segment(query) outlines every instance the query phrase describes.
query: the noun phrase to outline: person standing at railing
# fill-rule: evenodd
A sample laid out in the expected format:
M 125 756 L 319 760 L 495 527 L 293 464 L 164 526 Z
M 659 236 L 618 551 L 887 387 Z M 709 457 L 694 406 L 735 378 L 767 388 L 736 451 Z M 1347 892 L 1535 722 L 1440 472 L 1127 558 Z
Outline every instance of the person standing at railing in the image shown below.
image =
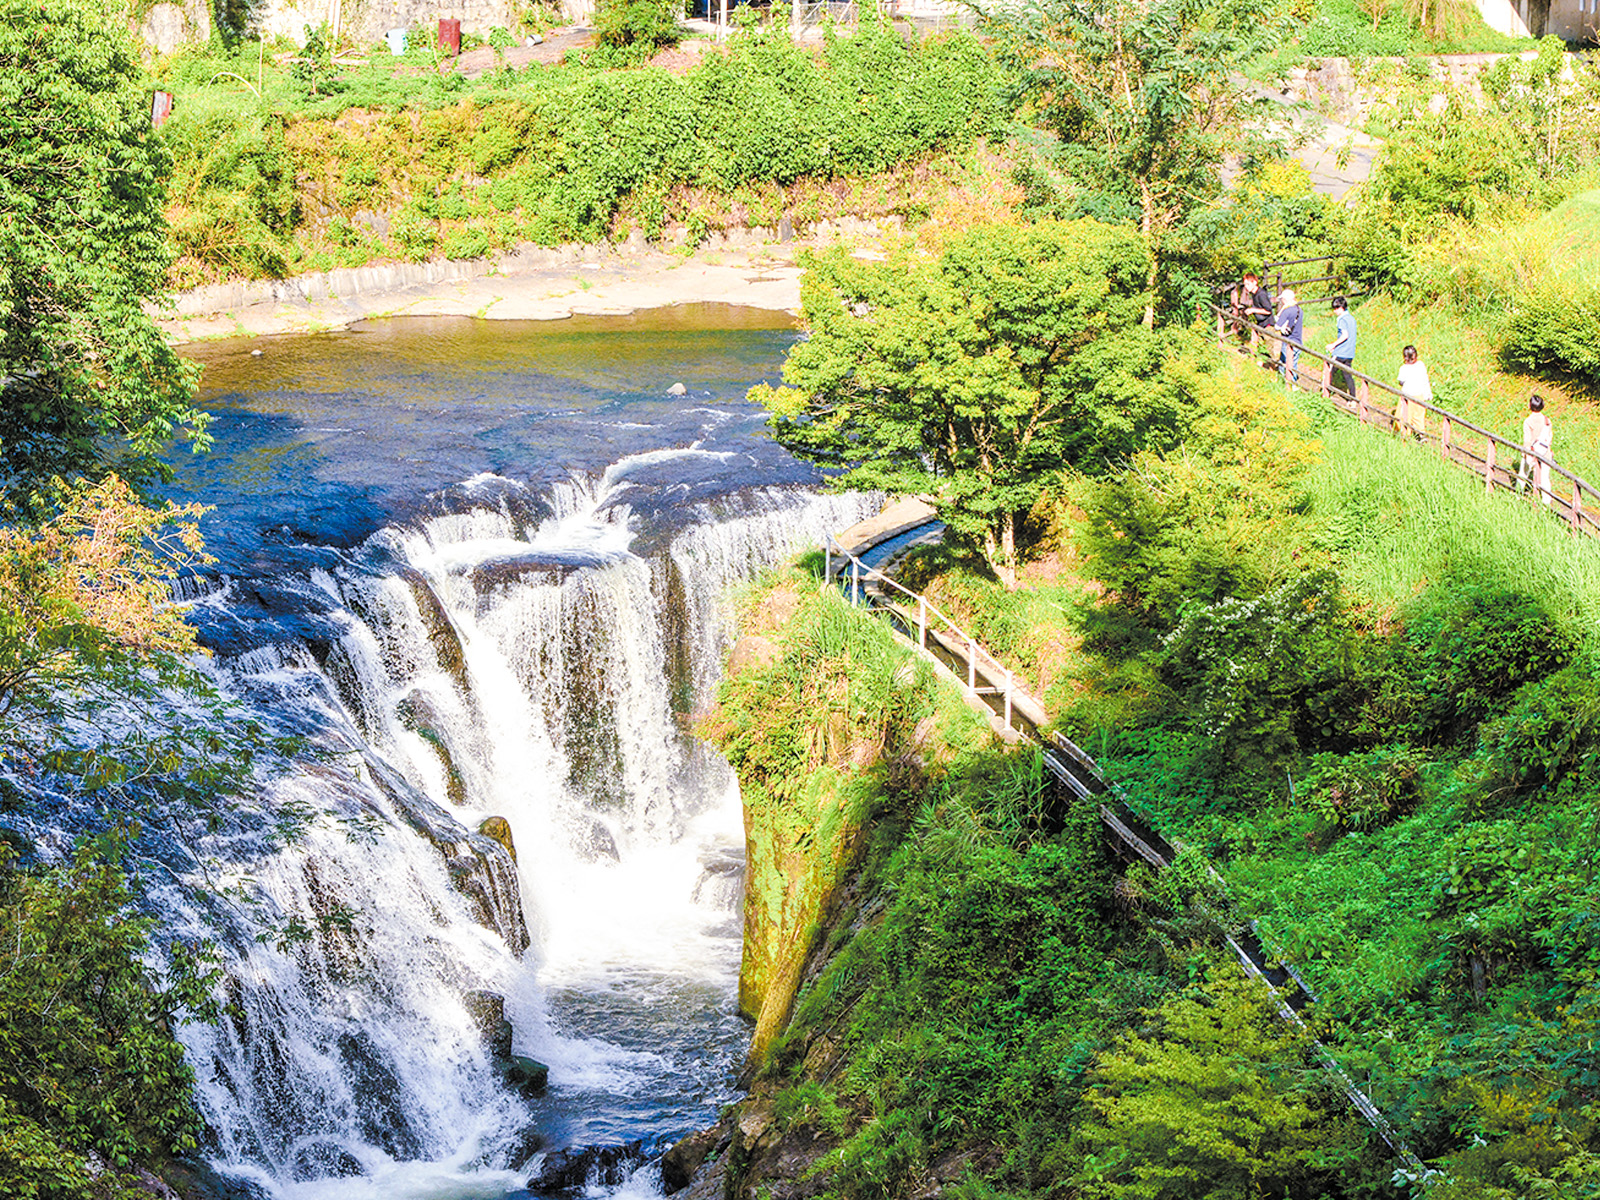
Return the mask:
M 1246 271 L 1243 276 L 1242 291 L 1243 316 L 1260 330 L 1274 327 L 1274 303 L 1268 290 L 1262 286 L 1258 275 L 1253 271 Z
M 1354 400 L 1355 393 L 1354 380 L 1350 370 L 1356 348 L 1357 328 L 1354 316 L 1349 312 L 1346 298 L 1342 295 L 1333 297 L 1332 308 L 1335 316 L 1337 336 L 1335 342 L 1328 345 L 1329 356 L 1340 366 L 1332 372 L 1331 381 L 1335 389 Z
M 1549 417 L 1543 412 L 1545 401 L 1539 393 L 1532 393 L 1529 402 L 1530 411 L 1523 424 L 1523 452 L 1519 473 L 1519 484 L 1529 479 L 1540 489 L 1545 506 L 1551 505 L 1550 470 L 1553 460 L 1553 428 Z
M 1419 358 L 1418 349 L 1413 345 L 1406 345 L 1402 352 L 1403 362 L 1399 369 L 1397 381 L 1402 394 L 1397 419 L 1400 429 L 1408 429 L 1419 438 L 1425 433 L 1425 410 L 1422 405 L 1413 401 L 1433 402 L 1434 396 L 1426 366 Z
M 1285 288 L 1279 296 L 1280 307 L 1276 322 L 1276 326 L 1281 338 L 1278 357 L 1278 371 L 1292 388 L 1298 385 L 1298 362 L 1303 335 L 1303 314 L 1293 289 Z

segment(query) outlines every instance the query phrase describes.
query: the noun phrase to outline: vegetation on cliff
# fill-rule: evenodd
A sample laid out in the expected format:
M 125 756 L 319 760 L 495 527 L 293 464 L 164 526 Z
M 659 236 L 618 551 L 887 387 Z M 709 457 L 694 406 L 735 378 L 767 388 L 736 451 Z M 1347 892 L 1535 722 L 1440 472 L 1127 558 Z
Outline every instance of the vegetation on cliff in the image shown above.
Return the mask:
M 171 156 L 163 139 L 151 130 L 144 70 L 127 31 L 106 26 L 105 16 L 89 0 L 29 0 L 9 7 L 0 31 L 0 327 L 0 517 L 23 505 L 36 515 L 50 504 L 34 492 L 54 475 L 97 474 L 113 468 L 136 480 L 159 473 L 158 456 L 176 435 L 204 447 L 206 418 L 190 404 L 197 369 L 177 356 L 141 305 L 162 291 L 171 257 L 162 209 Z
M 782 946 L 787 967 L 767 976 L 756 1045 L 754 1095 L 732 1121 L 723 1163 L 729 1195 L 892 1197 L 943 1189 L 958 1195 L 1182 1196 L 1232 1186 L 1239 1194 L 1332 1195 L 1339 1179 L 1372 1178 L 1363 1138 L 1294 1033 L 1206 946 L 1207 924 L 1190 913 L 1181 887 L 1154 880 L 1140 893 L 1118 884 L 1091 807 L 1065 808 L 1052 798 L 1035 750 L 1003 747 L 971 716 L 923 678 L 931 668 L 891 641 L 886 629 L 807 578 L 781 581 L 762 603 L 755 628 L 781 621 L 766 662 L 740 668 L 725 686 L 707 731 L 737 765 L 751 816 L 752 857 L 746 970 Z

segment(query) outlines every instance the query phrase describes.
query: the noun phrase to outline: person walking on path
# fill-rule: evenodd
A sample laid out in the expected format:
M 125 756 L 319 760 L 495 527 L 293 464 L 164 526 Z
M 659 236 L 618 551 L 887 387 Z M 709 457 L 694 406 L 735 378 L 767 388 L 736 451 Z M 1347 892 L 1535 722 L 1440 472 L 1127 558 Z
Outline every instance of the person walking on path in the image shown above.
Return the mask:
M 1332 308 L 1335 316 L 1337 336 L 1335 342 L 1328 345 L 1329 356 L 1339 365 L 1331 374 L 1331 381 L 1334 388 L 1354 400 L 1355 392 L 1353 376 L 1350 371 L 1356 347 L 1357 329 L 1354 316 L 1349 312 L 1346 298 L 1341 295 L 1333 297 Z
M 1408 429 L 1419 438 L 1424 435 L 1426 411 L 1421 404 L 1412 401 L 1433 402 L 1434 396 L 1426 366 L 1419 358 L 1417 348 L 1413 345 L 1406 345 L 1402 352 L 1403 361 L 1398 373 L 1398 382 L 1402 396 L 1396 417 L 1400 430 Z
M 1280 308 L 1275 324 L 1281 338 L 1278 359 L 1279 372 L 1291 387 L 1298 385 L 1298 361 L 1303 340 L 1303 314 L 1293 290 L 1285 287 L 1279 298 Z
M 1543 412 L 1545 401 L 1539 393 L 1532 393 L 1529 402 L 1530 411 L 1523 424 L 1523 452 L 1519 475 L 1519 483 L 1529 478 L 1541 490 L 1544 505 L 1549 506 L 1552 499 L 1550 488 L 1550 469 L 1553 462 L 1553 428 L 1549 417 Z

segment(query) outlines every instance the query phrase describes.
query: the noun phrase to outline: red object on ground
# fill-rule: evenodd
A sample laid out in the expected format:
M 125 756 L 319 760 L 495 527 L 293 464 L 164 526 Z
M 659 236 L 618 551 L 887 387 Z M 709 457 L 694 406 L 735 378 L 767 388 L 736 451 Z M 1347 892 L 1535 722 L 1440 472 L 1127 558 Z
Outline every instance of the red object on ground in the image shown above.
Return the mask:
M 453 55 L 459 55 L 461 44 L 461 24 L 459 19 L 440 18 L 439 23 L 439 41 L 442 49 L 446 49 Z
M 171 93 L 159 90 L 154 92 L 151 111 L 151 119 L 153 127 L 159 128 L 171 114 L 174 98 Z

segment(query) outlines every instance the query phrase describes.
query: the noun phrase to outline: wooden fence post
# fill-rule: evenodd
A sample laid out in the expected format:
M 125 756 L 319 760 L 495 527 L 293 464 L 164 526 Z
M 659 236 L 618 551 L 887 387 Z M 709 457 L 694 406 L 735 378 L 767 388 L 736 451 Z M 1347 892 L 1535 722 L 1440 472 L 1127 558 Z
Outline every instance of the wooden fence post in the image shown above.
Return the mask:
M 831 582 L 831 553 L 832 539 L 831 535 L 827 535 L 824 542 L 825 562 L 825 567 L 823 583 L 825 589 Z
M 1569 515 L 1569 519 L 1574 533 L 1581 532 L 1582 511 L 1581 486 L 1574 480 L 1573 487 L 1573 497 Z
M 1368 417 L 1369 385 L 1363 380 L 1356 385 L 1356 404 L 1358 421 L 1365 423 Z
M 1440 445 L 1441 456 L 1447 460 L 1450 458 L 1451 435 L 1451 421 L 1447 416 L 1442 418 Z
M 1004 721 L 1007 728 L 1012 726 L 1012 703 L 1013 673 L 1008 667 L 1006 673 L 1004 704 Z
M 919 648 L 926 648 L 927 640 L 927 601 L 925 596 L 919 595 L 918 638 Z
M 967 648 L 968 668 L 968 690 L 976 690 L 976 644 L 970 633 L 967 638 L 968 644 Z
M 1330 397 L 1331 392 L 1331 387 L 1332 365 L 1331 361 L 1324 359 L 1323 361 L 1321 385 L 1321 393 L 1324 398 Z
M 1493 487 L 1493 474 L 1495 466 L 1495 441 L 1491 438 L 1486 438 L 1485 473 L 1486 493 L 1492 493 Z

